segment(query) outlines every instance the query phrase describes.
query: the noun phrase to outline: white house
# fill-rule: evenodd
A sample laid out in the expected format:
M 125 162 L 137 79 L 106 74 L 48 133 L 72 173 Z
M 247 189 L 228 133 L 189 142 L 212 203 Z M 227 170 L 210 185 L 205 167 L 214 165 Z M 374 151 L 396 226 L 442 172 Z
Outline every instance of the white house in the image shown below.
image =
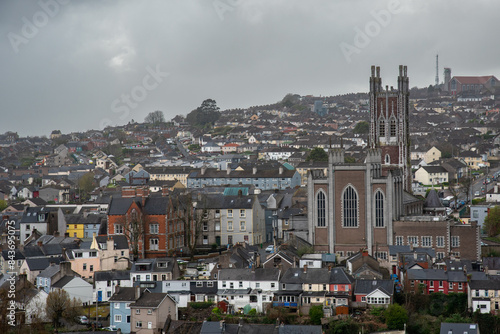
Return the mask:
M 93 289 L 92 285 L 87 282 L 80 277 L 70 276 L 65 276 L 59 280 L 55 283 L 51 285 L 51 291 L 54 291 L 58 289 L 62 289 L 66 291 L 71 299 L 75 298 L 83 303 L 91 303 L 94 301 L 93 294 Z
M 117 286 L 124 287 L 132 287 L 132 281 L 130 277 L 130 271 L 126 270 L 112 270 L 110 271 L 99 271 L 95 272 L 94 276 L 94 280 L 95 288 L 94 295 L 98 296 L 99 301 L 107 302 L 111 296 L 115 293 Z
M 218 301 L 226 300 L 232 306 L 234 311 L 242 310 L 245 306 L 249 305 L 258 312 L 264 312 L 266 308 L 267 304 L 271 303 L 275 292 L 279 290 L 280 269 L 276 268 L 259 268 L 254 270 L 250 269 L 220 269 L 218 273 Z

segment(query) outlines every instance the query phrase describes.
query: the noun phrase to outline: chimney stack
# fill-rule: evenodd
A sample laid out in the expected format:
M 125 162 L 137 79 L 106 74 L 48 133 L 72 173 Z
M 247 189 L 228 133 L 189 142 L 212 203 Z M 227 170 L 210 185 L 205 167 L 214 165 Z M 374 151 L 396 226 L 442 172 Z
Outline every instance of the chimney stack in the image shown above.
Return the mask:
M 282 175 L 284 170 L 283 171 L 283 166 L 280 166 L 279 169 L 279 174 Z
M 252 172 L 254 175 L 257 174 L 257 167 L 253 167 Z
M 136 286 L 135 289 L 135 298 L 136 302 L 141 296 L 141 293 L 140 286 Z
M 306 263 L 303 267 L 304 274 L 307 273 L 307 265 Z

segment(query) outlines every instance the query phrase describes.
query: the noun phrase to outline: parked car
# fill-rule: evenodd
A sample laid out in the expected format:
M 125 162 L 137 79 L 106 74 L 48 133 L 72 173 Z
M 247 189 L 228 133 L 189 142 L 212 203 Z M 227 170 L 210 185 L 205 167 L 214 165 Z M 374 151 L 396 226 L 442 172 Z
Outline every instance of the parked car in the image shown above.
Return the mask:
M 266 247 L 265 251 L 268 252 L 273 253 L 274 251 L 274 246 L 272 245 L 270 245 Z
M 88 318 L 87 317 L 83 315 L 84 316 L 78 316 L 77 318 L 77 322 L 81 324 L 88 324 L 89 322 Z
M 113 325 L 109 325 L 111 326 L 105 327 L 104 326 L 103 330 L 108 331 L 117 331 L 117 327 Z

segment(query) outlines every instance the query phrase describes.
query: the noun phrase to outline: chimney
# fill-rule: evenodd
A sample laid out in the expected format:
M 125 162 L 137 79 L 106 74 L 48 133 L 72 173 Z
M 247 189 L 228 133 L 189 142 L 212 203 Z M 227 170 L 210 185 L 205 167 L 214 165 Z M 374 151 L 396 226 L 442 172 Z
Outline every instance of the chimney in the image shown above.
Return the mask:
M 240 188 L 238 191 L 238 197 L 241 198 L 242 196 L 242 191 Z
M 231 168 L 230 167 L 227 167 L 226 171 L 228 176 L 229 174 L 230 176 Z
M 61 274 L 61 277 L 67 276 L 71 276 L 72 275 L 71 264 L 69 261 L 61 261 L 59 265 L 59 270 Z
M 307 265 L 306 263 L 303 267 L 304 274 L 307 273 Z
M 497 194 L 498 194 L 498 184 L 494 185 L 494 193 Z
M 114 293 L 118 294 L 120 290 L 120 286 L 118 283 L 115 287 Z
M 59 237 L 60 235 L 59 231 L 54 231 L 53 236 L 55 237 Z
M 257 167 L 253 167 L 252 171 L 254 175 L 257 173 Z
M 44 246 L 43 245 L 42 241 L 37 241 L 37 245 L 40 247 Z
M 19 274 L 19 287 L 22 289 L 26 287 L 27 281 L 27 274 L 25 273 L 21 273 L 23 274 Z
M 141 296 L 141 293 L 140 286 L 136 286 L 135 289 L 135 298 L 136 302 Z
M 283 174 L 283 170 L 284 172 L 283 167 L 284 166 L 280 166 L 279 169 L 279 173 L 280 175 Z
M 362 252 L 362 256 L 368 256 L 369 254 L 368 255 L 368 250 L 367 249 L 363 249 Z
M 328 265 L 328 271 L 331 272 L 332 266 L 330 265 Z
M 67 231 L 65 234 L 64 232 L 64 237 L 67 237 L 65 238 L 69 237 L 69 233 Z

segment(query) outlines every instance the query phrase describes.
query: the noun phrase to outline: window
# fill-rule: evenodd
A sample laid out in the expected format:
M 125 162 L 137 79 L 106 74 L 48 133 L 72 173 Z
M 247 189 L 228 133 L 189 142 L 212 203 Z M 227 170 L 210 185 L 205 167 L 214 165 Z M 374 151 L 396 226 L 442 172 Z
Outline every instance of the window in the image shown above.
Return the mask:
M 439 247 L 444 247 L 444 236 L 437 236 L 436 239 L 436 246 Z
M 383 252 L 379 251 L 380 252 L 376 252 L 376 258 L 379 259 L 387 260 L 387 252 Z
M 233 217 L 233 210 L 229 209 L 227 212 L 227 216 L 229 217 Z
M 203 231 L 208 231 L 208 222 L 203 222 Z
M 232 231 L 233 229 L 233 221 L 228 221 L 228 225 L 227 229 L 228 231 Z
M 398 245 L 403 245 L 404 243 L 403 236 L 396 236 L 396 239 L 395 244 Z
M 201 281 L 197 281 L 196 283 L 196 287 L 203 287 L 203 282 Z
M 246 210 L 245 209 L 241 209 L 240 212 L 240 217 L 246 217 Z
M 463 283 L 458 283 L 458 289 L 461 290 L 463 289 Z
M 83 270 L 86 271 L 87 269 L 87 264 L 85 263 L 83 263 Z
M 126 303 L 125 306 L 126 309 L 130 309 L 130 303 Z
M 317 226 L 322 227 L 326 226 L 326 206 L 325 195 L 323 191 L 319 191 L 317 195 Z
M 140 309 L 136 309 L 136 314 L 139 315 L 140 313 Z
M 245 221 L 240 221 L 240 231 L 242 231 L 246 230 L 246 226 Z
M 243 288 L 243 282 L 241 281 L 239 281 L 239 288 Z
M 226 281 L 222 281 L 222 287 L 225 288 L 226 288 Z
M 479 214 L 478 210 L 473 210 L 472 214 L 473 216 L 473 218 L 479 218 Z
M 136 328 L 142 328 L 142 321 L 136 321 Z M 137 311 L 139 311 L 138 309 Z
M 271 283 L 271 288 L 275 288 L 275 283 Z
M 216 222 L 215 225 L 215 231 L 220 231 L 220 222 Z
M 203 245 L 208 245 L 208 236 L 204 235 L 203 238 Z
M 211 281 L 207 282 L 207 287 L 213 287 L 213 283 L 214 282 Z
M 390 135 L 391 137 L 395 137 L 396 135 L 396 121 L 394 117 L 392 117 L 390 123 Z
M 118 303 L 114 303 L 113 302 L 114 306 L 115 309 L 119 309 L 120 308 L 120 304 Z
M 93 272 L 93 265 L 90 265 L 90 272 Z
M 460 245 L 460 243 L 459 236 L 452 236 L 451 239 L 451 247 L 459 247 Z
M 234 282 L 230 282 L 230 289 L 234 289 Z
M 379 121 L 379 135 L 380 137 L 384 137 L 385 135 L 385 121 L 382 117 Z
M 449 282 L 449 289 L 453 289 L 453 283 L 451 282 Z
M 345 190 L 343 196 L 343 227 L 358 227 L 358 203 L 357 194 L 352 186 L 348 186 Z
M 159 225 L 157 224 L 151 224 L 150 227 L 150 233 L 153 234 L 158 234 L 159 232 Z
M 260 288 L 260 282 L 256 282 L 256 287 L 257 289 Z
M 118 314 L 116 314 L 114 318 L 114 322 L 122 322 L 122 315 Z
M 115 233 L 116 234 L 123 234 L 123 226 L 120 224 L 116 224 L 114 225 Z
M 376 195 L 375 196 L 375 226 L 378 227 L 384 227 L 384 199 L 383 195 L 381 191 L 377 191 Z
M 150 250 L 157 251 L 159 248 L 159 240 L 155 238 L 151 239 L 150 240 Z
M 439 281 L 439 288 L 443 288 L 443 281 Z
M 436 257 L 438 260 L 442 260 L 444 257 L 444 252 L 438 252 L 436 253 Z
M 432 237 L 428 236 L 423 236 L 422 239 L 422 247 L 432 247 Z
M 408 236 L 408 243 L 409 245 L 414 247 L 418 247 L 418 237 L 416 236 Z
M 429 283 L 429 285 L 432 289 L 434 286 L 434 281 L 431 280 Z
M 152 309 L 148 309 L 148 313 L 146 314 L 150 314 L 148 315 L 152 314 Z

